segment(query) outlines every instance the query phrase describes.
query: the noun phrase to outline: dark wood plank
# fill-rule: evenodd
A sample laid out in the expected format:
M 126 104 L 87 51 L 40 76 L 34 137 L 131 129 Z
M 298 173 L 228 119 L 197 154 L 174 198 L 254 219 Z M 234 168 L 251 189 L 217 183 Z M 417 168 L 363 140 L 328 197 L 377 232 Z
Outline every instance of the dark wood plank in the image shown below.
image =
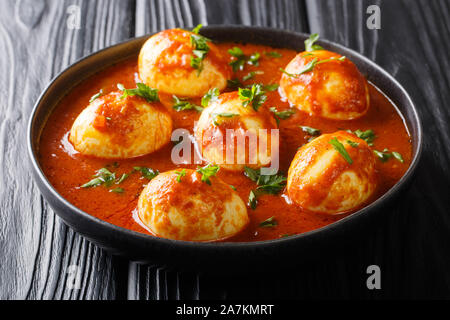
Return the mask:
M 2 55 L 0 62 L 0 92 L 0 173 L 2 191 L 0 195 L 0 275 L 0 299 L 104 299 L 121 298 L 125 293 L 127 263 L 110 256 L 71 231 L 58 219 L 42 198 L 30 175 L 28 168 L 25 139 L 26 125 L 33 105 L 41 91 L 58 72 L 82 56 L 134 35 L 134 1 L 78 1 L 9 0 L 3 1 L 0 15 L 0 48 Z M 67 26 L 67 8 L 73 4 L 79 5 L 81 10 L 81 30 L 70 30 Z M 72 264 L 81 267 L 81 290 L 72 290 L 67 287 L 68 269 Z
M 390 214 L 375 237 L 364 241 L 358 248 L 370 252 L 372 264 L 379 264 L 385 277 L 383 281 L 384 287 L 379 297 L 424 298 L 448 298 L 450 294 L 450 258 L 447 253 L 450 248 L 450 222 L 448 215 L 450 208 L 450 168 L 448 164 L 450 159 L 449 134 L 450 112 L 448 106 L 450 102 L 449 48 L 450 44 L 450 29 L 448 23 L 450 16 L 448 1 L 349 1 L 307 1 L 309 16 L 312 32 L 319 32 L 324 38 L 338 42 L 359 51 L 382 66 L 403 84 L 414 100 L 422 116 L 425 133 L 425 144 L 424 157 L 413 185 L 404 197 L 399 200 L 396 208 Z M 381 9 L 382 23 L 380 31 L 366 29 L 367 7 L 376 3 Z M 356 256 L 345 264 L 358 263 L 360 257 Z

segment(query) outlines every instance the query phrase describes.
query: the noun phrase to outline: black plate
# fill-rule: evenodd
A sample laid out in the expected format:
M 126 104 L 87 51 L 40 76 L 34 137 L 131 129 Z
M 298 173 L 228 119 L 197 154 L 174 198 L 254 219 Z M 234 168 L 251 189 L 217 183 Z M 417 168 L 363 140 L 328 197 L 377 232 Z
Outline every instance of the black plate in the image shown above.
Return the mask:
M 408 171 L 398 183 L 382 197 L 367 207 L 337 222 L 323 228 L 289 238 L 253 243 L 195 243 L 162 239 L 124 229 L 103 221 L 88 214 L 72 205 L 55 190 L 46 178 L 38 161 L 38 151 L 40 135 L 47 118 L 57 104 L 72 88 L 92 75 L 116 63 L 137 55 L 148 36 L 130 40 L 103 50 L 80 60 L 57 76 L 45 90 L 38 100 L 32 113 L 28 130 L 28 148 L 35 179 L 42 193 L 57 214 L 73 229 L 101 247 L 115 254 L 119 254 L 135 261 L 171 268 L 186 270 L 230 272 L 292 266 L 323 254 L 329 249 L 342 245 L 344 240 L 381 218 L 395 199 L 410 181 L 419 161 L 422 148 L 422 132 L 421 123 L 415 107 L 408 94 L 396 80 L 385 71 L 367 58 L 343 46 L 326 41 L 318 41 L 324 48 L 344 55 L 353 61 L 367 78 L 390 98 L 403 115 L 411 135 L 413 146 L 413 161 Z M 235 26 L 212 26 L 202 29 L 202 34 L 216 41 L 231 41 L 261 44 L 300 51 L 304 51 L 304 41 L 309 35 L 286 31 L 266 28 Z

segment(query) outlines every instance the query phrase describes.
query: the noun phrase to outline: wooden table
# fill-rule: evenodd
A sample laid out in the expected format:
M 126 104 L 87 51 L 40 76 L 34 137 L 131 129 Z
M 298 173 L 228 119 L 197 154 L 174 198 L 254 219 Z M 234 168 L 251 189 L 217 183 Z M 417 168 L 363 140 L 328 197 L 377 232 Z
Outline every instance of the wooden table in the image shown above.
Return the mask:
M 285 298 L 450 298 L 450 292 L 450 4 L 448 0 L 390 1 L 368 0 L 360 1 L 308 0 L 17 0 L 3 0 L 0 15 L 0 152 L 0 299 L 188 299 Z M 58 72 L 83 56 L 126 39 L 174 27 L 193 26 L 199 24 L 239 24 L 265 26 L 305 32 L 319 32 L 322 37 L 355 49 L 383 67 L 404 85 L 417 105 L 423 120 L 425 135 L 424 157 L 412 186 L 378 228 L 374 228 L 342 254 L 310 263 L 287 275 L 267 271 L 265 275 L 234 277 L 211 277 L 173 273 L 138 265 L 110 255 L 77 235 L 59 220 L 41 196 L 31 177 L 27 162 L 25 130 L 33 105 L 42 90 Z M 369 291 L 366 286 L 366 267 L 373 264 L 380 265 L 382 272 L 382 290 Z M 381 30 L 368 30 L 366 8 L 373 3 L 381 8 Z M 81 290 L 71 290 L 67 284 L 70 265 L 82 266 Z M 81 29 L 74 30 L 67 27 L 69 5 L 81 7 Z

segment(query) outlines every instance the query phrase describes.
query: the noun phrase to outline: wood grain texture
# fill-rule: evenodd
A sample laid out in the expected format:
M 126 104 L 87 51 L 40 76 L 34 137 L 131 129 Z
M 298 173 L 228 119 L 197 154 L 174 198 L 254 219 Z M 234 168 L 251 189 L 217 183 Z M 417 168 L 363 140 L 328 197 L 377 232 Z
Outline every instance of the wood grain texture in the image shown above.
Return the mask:
M 9 0 L 3 1 L 0 13 L 0 49 L 2 53 L 0 61 L 0 109 L 0 181 L 2 185 L 0 200 L 0 299 L 101 299 L 120 298 L 123 293 L 117 293 L 121 286 L 119 277 L 126 281 L 126 264 L 108 255 L 67 228 L 55 215 L 42 198 L 31 177 L 27 161 L 25 132 L 30 112 L 39 94 L 57 73 L 82 56 L 132 36 L 134 31 L 134 3 L 119 0 L 109 1 Z M 68 17 L 67 8 L 74 4 L 80 6 L 82 21 L 81 30 L 68 30 L 66 22 Z M 81 269 L 81 290 L 70 290 L 67 286 L 68 276 L 66 272 L 71 265 L 78 265 Z

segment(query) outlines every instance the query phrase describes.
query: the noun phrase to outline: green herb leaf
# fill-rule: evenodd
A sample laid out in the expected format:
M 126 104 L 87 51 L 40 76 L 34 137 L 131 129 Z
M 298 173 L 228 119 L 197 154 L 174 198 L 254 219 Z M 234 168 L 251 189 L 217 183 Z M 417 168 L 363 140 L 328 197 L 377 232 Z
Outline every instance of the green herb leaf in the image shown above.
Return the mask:
M 404 160 L 401 154 L 397 152 L 393 152 L 391 153 L 388 149 L 384 149 L 382 152 L 375 150 L 374 149 L 374 154 L 384 163 L 391 159 L 391 158 L 395 158 L 397 160 L 402 163 L 404 163 Z
M 281 58 L 282 56 L 283 55 L 275 51 L 271 51 L 273 52 L 265 52 L 265 55 L 272 58 Z
M 218 172 L 221 169 L 217 166 L 214 166 L 210 164 L 210 165 L 207 166 L 202 168 L 200 167 L 198 167 L 197 172 L 201 174 L 202 174 L 202 182 L 207 183 L 208 185 L 212 185 L 211 184 L 210 178 L 216 176 Z
M 279 175 L 265 176 L 261 175 L 257 183 L 259 185 L 260 185 L 257 189 L 257 190 L 261 190 L 265 193 L 276 195 L 280 193 L 285 187 L 287 179 L 283 176 Z
M 350 146 L 354 148 L 358 148 L 359 147 L 359 143 L 349 140 L 347 140 L 347 142 Z
M 256 73 L 254 72 L 250 72 L 248 75 L 244 76 L 242 80 L 245 82 L 246 81 L 254 79 L 254 78 L 256 75 Z
M 110 192 L 120 194 L 124 193 L 126 191 L 122 188 L 116 188 L 111 190 L 110 191 Z
M 228 50 L 228 53 L 234 57 L 239 59 L 240 58 L 241 58 L 245 56 L 242 50 L 238 47 L 233 47 L 232 49 Z
M 91 98 L 89 102 L 90 103 L 94 102 L 97 99 L 103 95 L 103 90 L 101 89 L 98 93 L 91 97 Z
M 259 227 L 262 228 L 272 228 L 278 226 L 278 222 L 275 219 L 275 217 L 272 217 L 259 224 Z
M 382 152 L 375 150 L 374 149 L 374 154 L 384 163 L 388 161 L 392 156 L 392 154 L 386 149 Z
M 259 66 L 260 53 L 255 53 L 251 55 L 248 60 L 248 64 L 255 66 Z
M 269 85 L 264 85 L 263 87 L 265 91 L 273 92 L 274 91 L 278 90 L 279 86 L 279 84 L 271 84 Z
M 282 175 L 261 175 L 260 170 L 257 170 L 247 167 L 244 168 L 244 173 L 246 177 L 253 181 L 258 185 L 257 189 L 252 191 L 250 195 L 249 206 L 253 209 L 255 209 L 257 205 L 257 200 L 258 196 L 265 194 L 269 194 L 276 195 L 280 193 L 285 187 L 287 179 Z
M 204 108 L 207 108 L 208 107 L 210 103 L 217 101 L 218 98 L 220 94 L 219 90 L 216 88 L 214 88 L 210 90 L 209 91 L 202 99 L 202 101 L 201 103 Z
M 258 111 L 261 106 L 266 102 L 267 98 L 263 89 L 261 85 L 257 84 L 251 87 L 251 89 L 245 88 L 239 88 L 239 96 L 240 98 L 243 102 L 243 106 L 247 108 L 250 104 L 256 112 L 257 111 Z
M 254 79 L 256 75 L 260 75 L 265 73 L 261 71 L 253 71 L 251 72 L 247 75 L 243 77 L 242 81 L 245 81 L 243 82 Z
M 263 90 L 267 92 L 271 92 L 275 91 L 279 88 L 279 84 L 273 84 L 265 85 L 261 83 L 258 83 L 258 85 L 260 85 Z M 251 84 L 250 85 L 246 85 L 246 86 L 242 85 L 240 86 L 248 89 L 252 88 L 253 85 L 257 85 L 255 84 Z M 256 74 L 258 73 L 257 71 Z
M 240 87 L 243 87 L 243 85 L 240 80 L 236 78 L 237 79 L 227 80 L 227 87 L 231 89 L 236 89 Z
M 321 135 L 321 131 L 318 129 L 313 128 L 306 126 L 300 126 L 301 129 L 306 133 L 311 136 L 316 137 Z
M 353 164 L 353 161 L 342 143 L 338 141 L 337 137 L 328 142 L 334 147 L 334 149 L 338 151 L 350 165 Z
M 197 112 L 201 112 L 205 109 L 202 107 L 197 105 L 190 102 L 186 99 L 179 98 L 175 95 L 173 96 L 174 102 L 173 108 L 178 112 L 190 110 L 196 110 Z
M 295 112 L 294 110 L 287 110 L 279 112 L 275 107 L 270 108 L 270 110 L 274 115 L 278 126 L 280 125 L 280 121 L 283 120 L 289 119 Z
M 227 52 L 235 58 L 232 62 L 229 63 L 233 70 L 233 72 L 241 71 L 243 70 L 246 63 L 247 63 L 254 66 L 259 66 L 259 62 L 261 55 L 257 52 L 253 54 L 249 57 L 247 57 L 239 47 L 234 47 Z
M 394 157 L 396 159 L 402 163 L 404 163 L 404 160 L 401 154 L 397 152 L 392 152 L 392 154 Z
M 290 118 L 296 113 L 295 110 L 291 109 L 290 110 L 278 111 L 277 108 L 273 107 L 269 109 L 276 117 L 282 120 L 286 120 Z
M 158 170 L 154 170 L 150 168 L 142 167 L 134 167 L 134 170 L 140 172 L 141 172 L 142 176 L 147 179 L 150 180 L 152 180 L 160 174 L 160 173 Z
M 106 168 L 101 168 L 103 169 L 98 170 L 94 176 L 94 179 L 87 183 L 81 186 L 83 188 L 91 188 L 96 187 L 102 185 L 106 185 L 104 186 L 109 187 L 115 182 L 116 178 L 115 173 L 113 173 Z
M 326 63 L 333 61 L 343 61 L 347 58 L 343 56 L 344 57 L 336 58 L 334 57 L 332 58 L 319 61 L 316 57 L 306 65 L 300 73 L 296 74 L 292 74 L 281 68 L 280 71 L 287 75 L 291 77 L 297 78 L 306 73 L 313 71 L 315 67 L 321 64 Z
M 253 210 L 255 210 L 256 209 L 258 204 L 258 200 L 256 195 L 254 191 L 251 191 L 249 195 L 248 204 L 249 207 Z
M 103 182 L 100 178 L 96 178 L 92 180 L 85 184 L 80 187 L 83 188 L 91 188 L 96 187 L 102 185 L 104 181 Z
M 217 118 L 230 118 L 239 117 L 240 115 L 241 114 L 225 113 L 215 113 L 211 114 L 211 115 L 213 119 L 213 122 L 215 126 L 219 126 L 220 125 Z
M 187 173 L 185 168 L 181 171 L 174 172 L 178 175 L 177 180 L 178 183 L 181 183 L 183 177 L 185 177 Z
M 317 45 L 314 43 L 318 41 L 320 36 L 316 33 L 311 35 L 310 38 L 305 41 L 305 51 L 312 51 L 319 50 L 323 50 L 323 47 L 319 46 L 321 45 Z
M 247 177 L 254 182 L 257 182 L 260 176 L 260 170 L 253 169 L 248 167 L 245 167 L 244 169 L 244 173 L 246 177 Z
M 290 73 L 283 69 L 280 69 L 281 71 L 290 77 L 294 77 L 294 78 L 298 77 L 303 74 L 307 73 L 313 70 L 317 64 L 319 59 L 315 58 L 307 64 L 303 69 L 303 70 L 299 72 L 301 73 L 295 74 Z
M 191 58 L 191 67 L 197 70 L 199 75 L 203 69 L 203 62 L 210 50 L 208 43 L 210 40 L 198 34 L 194 34 L 192 35 L 191 36 L 191 45 L 193 49 L 193 55 Z
M 273 194 L 277 194 L 283 190 L 285 186 L 287 179 L 282 175 L 261 175 L 260 170 L 253 169 L 245 166 L 244 171 L 245 176 L 251 180 L 257 183 L 258 188 L 256 189 L 264 193 Z
M 231 185 L 229 186 L 235 191 L 237 191 L 237 188 L 235 186 Z
M 137 83 L 137 88 L 135 89 L 125 89 L 125 88 L 122 84 L 118 84 L 117 86 L 119 90 L 123 91 L 123 96 L 120 98 L 123 99 L 129 96 L 139 96 L 151 103 L 154 102 L 159 102 L 158 91 L 159 90 L 151 88 L 142 83 Z
M 236 59 L 229 63 L 233 70 L 233 72 L 242 71 L 244 68 L 246 61 L 247 57 L 244 54 L 242 50 L 238 47 L 233 47 L 232 49 L 228 50 L 228 53 L 231 55 L 236 58 Z
M 118 184 L 118 185 L 122 183 L 127 179 L 128 179 L 129 175 L 130 174 L 123 174 L 120 179 L 115 183 Z
M 197 25 L 192 31 L 192 33 L 197 34 L 199 34 L 200 31 L 203 27 L 203 25 L 201 24 Z
M 348 132 L 355 134 L 357 137 L 365 141 L 369 146 L 373 146 L 373 143 L 376 138 L 376 136 L 373 130 L 369 130 L 365 131 L 357 130 L 354 132 L 353 133 L 350 129 Z

